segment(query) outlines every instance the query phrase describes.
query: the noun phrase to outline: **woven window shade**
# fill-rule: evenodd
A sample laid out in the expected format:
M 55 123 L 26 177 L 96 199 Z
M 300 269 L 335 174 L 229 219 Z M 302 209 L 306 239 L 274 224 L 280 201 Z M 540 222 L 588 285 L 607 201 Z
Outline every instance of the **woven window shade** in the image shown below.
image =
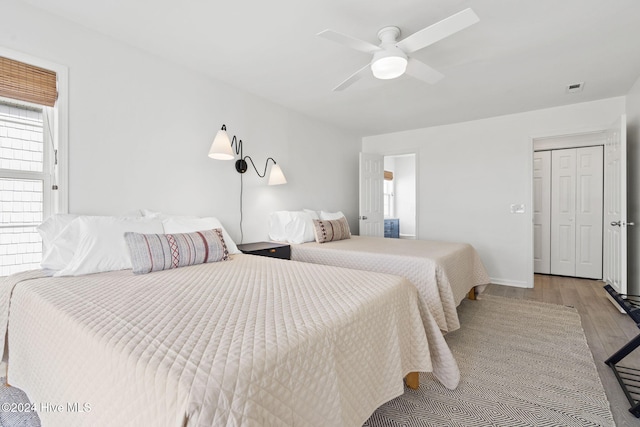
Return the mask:
M 57 98 L 57 80 L 55 72 L 0 56 L 0 96 L 4 97 L 38 104 L 53 107 Z

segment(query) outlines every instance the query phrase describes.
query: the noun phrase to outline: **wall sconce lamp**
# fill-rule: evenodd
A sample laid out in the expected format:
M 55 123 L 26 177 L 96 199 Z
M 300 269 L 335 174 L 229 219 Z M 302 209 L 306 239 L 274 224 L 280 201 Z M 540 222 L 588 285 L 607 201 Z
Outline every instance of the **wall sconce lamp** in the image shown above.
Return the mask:
M 235 164 L 236 171 L 242 174 L 246 172 L 248 168 L 248 164 L 246 160 L 248 159 L 259 177 L 265 178 L 270 159 L 273 163 L 270 172 L 268 181 L 268 185 L 278 185 L 287 183 L 286 179 L 280 167 L 272 157 L 267 158 L 262 175 L 256 167 L 254 162 L 250 156 L 243 156 L 242 140 L 238 140 L 235 135 L 230 140 L 226 130 L 226 125 L 223 124 L 221 129 L 217 132 L 208 154 L 210 158 L 221 160 L 233 160 L 237 154 L 241 157 L 236 161 Z M 235 143 L 235 154 L 233 149 Z

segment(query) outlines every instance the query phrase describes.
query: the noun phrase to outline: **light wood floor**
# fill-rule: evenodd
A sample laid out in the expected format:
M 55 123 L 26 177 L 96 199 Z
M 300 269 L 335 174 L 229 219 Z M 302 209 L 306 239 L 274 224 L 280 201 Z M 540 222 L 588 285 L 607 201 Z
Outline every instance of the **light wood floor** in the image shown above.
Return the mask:
M 532 300 L 575 307 L 580 314 L 584 331 L 606 393 L 610 403 L 612 412 L 617 426 L 640 426 L 640 420 L 631 414 L 628 410 L 630 406 L 612 371 L 604 362 L 608 358 L 631 339 L 640 334 L 640 330 L 628 315 L 620 313 L 607 298 L 603 282 L 599 281 L 553 276 L 535 275 L 534 288 L 527 289 L 496 285 L 489 285 L 485 292 L 492 295 Z M 621 364 L 625 366 L 640 367 L 640 348 L 623 360 Z

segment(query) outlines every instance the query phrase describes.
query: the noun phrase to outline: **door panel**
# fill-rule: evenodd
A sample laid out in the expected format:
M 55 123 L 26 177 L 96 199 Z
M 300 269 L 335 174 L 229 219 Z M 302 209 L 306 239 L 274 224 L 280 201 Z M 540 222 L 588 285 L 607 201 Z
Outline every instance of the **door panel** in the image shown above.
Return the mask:
M 596 147 L 586 147 L 577 149 L 576 171 L 577 179 L 577 201 L 575 219 L 576 226 L 579 231 L 576 235 L 576 276 L 585 278 L 602 279 L 602 241 L 603 199 L 603 151 L 602 146 Z
M 533 163 L 534 175 L 533 181 L 534 187 L 533 219 L 534 227 L 534 273 L 549 274 L 551 269 L 550 262 L 550 242 L 551 232 L 550 228 L 551 220 L 551 189 L 550 185 L 551 171 L 551 151 L 534 152 L 534 165 Z
M 576 256 L 577 260 L 577 265 L 581 265 L 593 263 L 595 261 L 591 255 L 590 246 L 595 243 L 591 238 L 594 233 L 593 227 L 591 226 L 580 225 L 578 228 L 577 238 L 578 236 L 577 245 L 577 252 Z M 580 278 L 581 276 L 577 274 Z
M 576 186 L 576 149 L 571 149 L 552 151 L 551 169 L 552 173 L 551 184 L 551 274 L 575 276 L 575 252 L 576 232 L 575 228 Z
M 384 171 L 384 159 L 382 155 L 370 153 L 360 153 L 360 164 L 359 168 L 360 174 L 359 183 L 360 183 L 359 206 L 359 223 L 360 235 L 365 236 L 373 236 L 384 237 L 384 206 L 383 193 Z

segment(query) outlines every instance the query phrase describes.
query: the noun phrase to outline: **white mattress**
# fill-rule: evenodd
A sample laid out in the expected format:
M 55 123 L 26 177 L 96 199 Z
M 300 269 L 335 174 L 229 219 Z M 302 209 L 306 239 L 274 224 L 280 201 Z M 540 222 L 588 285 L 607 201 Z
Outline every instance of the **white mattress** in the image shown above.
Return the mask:
M 406 278 L 418 288 L 422 312 L 430 312 L 443 332 L 450 332 L 460 328 L 456 307 L 474 287 L 480 293 L 490 281 L 488 274 L 476 250 L 470 244 L 448 242 L 353 236 L 349 239 L 320 244 L 315 242 L 291 245 L 291 258 L 298 261 L 335 266 L 400 275 Z
M 8 318 L 9 383 L 25 390 L 32 402 L 64 406 L 64 410 L 39 412 L 44 426 L 126 426 L 184 426 L 238 425 L 360 426 L 380 404 L 404 392 L 402 377 L 411 371 L 432 371 L 445 386 L 455 389 L 459 380 L 459 370 L 434 319 L 425 333 L 419 311 L 415 287 L 401 277 L 246 255 L 236 255 L 229 261 L 134 276 L 129 270 L 76 277 L 42 278 L 39 272 L 22 273 L 0 281 L 0 329 L 4 335 Z M 77 404 L 91 411 L 79 413 L 68 410 L 67 404 Z

